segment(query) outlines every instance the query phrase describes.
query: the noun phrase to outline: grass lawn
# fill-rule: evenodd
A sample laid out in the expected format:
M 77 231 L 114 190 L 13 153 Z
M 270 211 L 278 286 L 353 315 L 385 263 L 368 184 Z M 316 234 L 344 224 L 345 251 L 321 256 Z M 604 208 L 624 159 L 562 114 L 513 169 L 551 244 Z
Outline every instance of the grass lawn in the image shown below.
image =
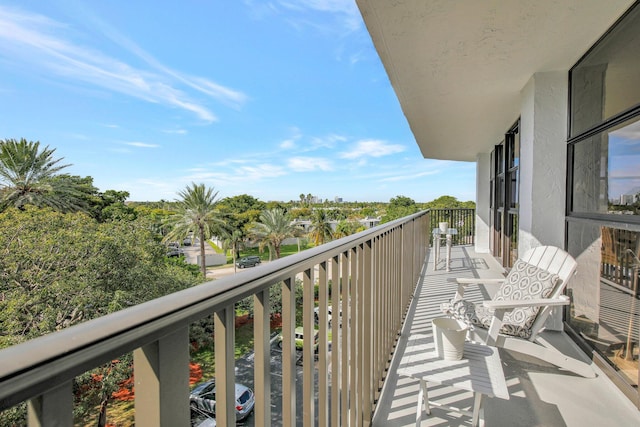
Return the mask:
M 253 350 L 254 343 L 253 330 L 254 332 L 253 322 L 248 322 L 236 328 L 235 333 L 235 339 L 236 343 L 235 348 L 235 359 L 238 359 L 247 353 Z M 210 347 L 203 347 L 194 352 L 191 353 L 191 361 L 200 365 L 203 375 L 202 382 L 213 378 L 215 371 L 215 349 Z
M 248 248 L 242 251 L 241 252 L 241 257 L 244 256 L 254 255 L 259 256 L 263 260 L 269 260 L 269 251 L 265 250 L 261 253 L 259 252 L 259 248 Z M 282 245 L 280 249 L 280 258 L 284 257 L 298 253 L 298 247 L 297 243 L 292 245 Z M 303 245 L 301 241 L 300 251 L 304 250 L 309 248 L 309 245 Z

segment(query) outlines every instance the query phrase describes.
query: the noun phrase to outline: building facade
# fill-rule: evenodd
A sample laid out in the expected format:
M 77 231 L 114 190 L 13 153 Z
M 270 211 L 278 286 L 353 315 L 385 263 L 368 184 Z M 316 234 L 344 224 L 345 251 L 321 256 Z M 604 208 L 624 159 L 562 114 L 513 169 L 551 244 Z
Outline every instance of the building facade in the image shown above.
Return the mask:
M 572 306 L 555 316 L 547 327 L 564 330 L 609 373 L 612 380 L 639 408 L 640 272 L 640 4 L 636 1 L 599 1 L 467 2 L 357 0 L 361 13 L 424 158 L 476 162 L 476 251 L 492 253 L 508 269 L 523 252 L 538 245 L 554 245 L 567 249 L 579 262 L 577 275 L 568 286 Z

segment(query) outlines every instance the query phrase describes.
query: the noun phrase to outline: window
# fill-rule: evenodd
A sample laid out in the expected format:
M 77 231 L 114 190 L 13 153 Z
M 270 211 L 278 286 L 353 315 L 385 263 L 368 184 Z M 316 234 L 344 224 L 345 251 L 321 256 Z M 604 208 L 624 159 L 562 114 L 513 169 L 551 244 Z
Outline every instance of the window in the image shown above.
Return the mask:
M 612 368 L 608 374 L 630 399 L 639 402 L 638 381 L 640 369 L 638 338 L 640 334 L 640 184 L 640 1 L 570 70 L 569 140 L 568 145 L 568 211 L 566 237 L 568 251 L 579 261 L 577 275 L 567 288 L 572 302 L 565 319 L 579 342 L 599 354 Z
M 640 72 L 638 72 L 640 56 L 640 8 L 635 7 L 625 16 L 622 22 L 606 34 L 578 63 L 571 71 L 570 79 L 571 95 L 571 116 L 570 136 L 574 137 L 640 104 Z
M 616 219 L 634 222 L 637 218 L 630 219 L 629 216 L 640 216 L 640 117 L 636 117 L 617 126 L 584 139 L 572 145 L 570 149 L 573 153 L 573 167 L 571 211 L 574 213 L 587 214 L 625 215 Z

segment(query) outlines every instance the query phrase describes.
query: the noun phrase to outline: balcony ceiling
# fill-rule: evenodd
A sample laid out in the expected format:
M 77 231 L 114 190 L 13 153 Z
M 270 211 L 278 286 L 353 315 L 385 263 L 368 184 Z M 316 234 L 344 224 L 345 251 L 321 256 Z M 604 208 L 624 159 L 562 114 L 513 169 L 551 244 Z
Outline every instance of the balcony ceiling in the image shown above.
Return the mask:
M 520 92 L 533 74 L 537 72 L 568 70 L 632 4 L 634 0 L 540 0 L 536 1 L 410 0 L 356 0 L 367 27 L 424 158 L 466 161 L 475 161 L 477 153 L 489 152 L 519 116 Z

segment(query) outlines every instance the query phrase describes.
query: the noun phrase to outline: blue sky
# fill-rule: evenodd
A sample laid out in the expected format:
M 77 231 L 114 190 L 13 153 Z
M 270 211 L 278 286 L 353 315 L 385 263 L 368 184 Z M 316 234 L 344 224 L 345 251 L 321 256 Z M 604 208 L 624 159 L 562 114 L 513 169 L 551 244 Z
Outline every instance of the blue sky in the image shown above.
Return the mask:
M 385 201 L 402 194 L 422 203 L 447 194 L 466 201 L 475 199 L 475 164 L 423 159 L 353 0 L 245 0 L 221 1 L 187 0 L 178 2 L 71 0 L 0 1 L 0 139 L 25 138 L 56 149 L 55 156 L 73 165 L 64 171 L 73 175 L 92 176 L 99 190 L 128 190 L 131 201 L 175 200 L 177 192 L 193 182 L 214 186 L 221 197 L 249 194 L 262 200 L 298 200 L 301 193 L 332 200 L 337 196 L 347 201 Z

